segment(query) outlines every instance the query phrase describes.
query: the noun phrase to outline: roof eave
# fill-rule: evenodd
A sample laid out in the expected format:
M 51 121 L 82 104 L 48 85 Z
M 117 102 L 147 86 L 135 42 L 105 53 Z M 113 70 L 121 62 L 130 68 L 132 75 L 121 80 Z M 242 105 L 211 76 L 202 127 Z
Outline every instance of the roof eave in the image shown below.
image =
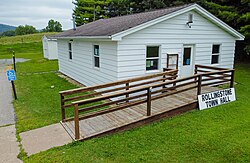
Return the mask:
M 111 36 L 65 36 L 59 37 L 61 36 L 57 37 L 56 36 L 53 38 L 60 39 L 111 39 Z

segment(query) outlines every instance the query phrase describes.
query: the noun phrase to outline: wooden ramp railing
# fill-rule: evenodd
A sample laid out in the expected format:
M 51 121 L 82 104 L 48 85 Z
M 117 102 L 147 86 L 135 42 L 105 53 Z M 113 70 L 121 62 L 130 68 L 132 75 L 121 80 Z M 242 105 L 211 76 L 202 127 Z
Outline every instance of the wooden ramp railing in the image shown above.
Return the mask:
M 235 70 L 233 69 L 228 69 L 215 67 L 200 65 L 195 65 L 195 74 L 199 74 L 202 75 L 202 86 L 209 86 L 220 85 L 228 83 L 230 83 L 230 87 L 232 88 L 234 83 L 234 74 Z
M 177 78 L 177 76 L 178 70 L 168 69 L 167 69 L 163 72 L 154 74 L 125 80 L 121 80 L 116 82 L 107 83 L 99 85 L 87 87 L 85 87 L 69 90 L 59 92 L 61 99 L 61 104 L 62 122 L 72 120 L 72 118 L 66 118 L 65 108 L 66 109 L 72 109 L 74 105 L 72 102 L 73 102 L 84 99 L 92 98 L 100 96 L 107 94 L 130 90 L 132 88 L 137 88 L 141 86 L 148 85 L 152 83 L 157 83 L 164 82 L 168 80 L 172 80 Z M 129 93 L 125 95 L 128 100 L 132 100 L 133 98 L 129 99 Z M 116 101 L 119 102 L 123 102 L 123 100 L 119 100 L 121 101 Z M 113 102 L 114 105 L 117 102 Z M 91 110 L 90 107 L 89 110 Z M 102 105 L 105 106 L 107 105 Z
M 224 69 L 211 67 L 207 66 L 197 65 L 195 67 L 195 75 L 188 77 L 184 78 L 176 79 L 177 75 L 177 70 L 166 69 L 166 72 L 159 73 L 142 77 L 110 83 L 89 87 L 87 87 L 70 90 L 60 92 L 62 109 L 62 122 L 73 121 L 74 119 L 75 129 L 75 139 L 80 140 L 79 121 L 81 120 L 109 113 L 126 108 L 145 103 L 147 104 L 147 111 L 145 116 L 151 116 L 151 102 L 157 99 L 165 97 L 187 91 L 193 89 L 197 89 L 197 95 L 201 94 L 202 86 L 214 85 L 218 85 L 227 82 L 231 82 L 230 86 L 233 87 L 234 69 Z M 66 118 L 65 113 L 65 109 L 70 107 L 74 109 L 74 117 Z M 93 92 L 86 94 L 86 92 L 97 90 L 98 89 L 100 90 L 97 92 Z

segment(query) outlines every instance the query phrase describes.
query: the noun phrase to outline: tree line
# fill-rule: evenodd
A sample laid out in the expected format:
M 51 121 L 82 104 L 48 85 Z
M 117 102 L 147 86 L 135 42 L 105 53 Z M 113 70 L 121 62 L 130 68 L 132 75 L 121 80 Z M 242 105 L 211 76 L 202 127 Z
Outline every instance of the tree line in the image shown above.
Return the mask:
M 28 25 L 20 25 L 14 30 L 6 31 L 1 34 L 1 36 L 12 36 L 21 35 L 32 34 L 40 32 L 62 32 L 62 27 L 61 23 L 52 19 L 48 21 L 48 25 L 43 29 L 39 31 L 40 30 L 37 30 L 34 26 Z
M 242 59 L 249 58 L 250 52 L 250 0 L 179 0 L 175 1 L 169 0 L 76 0 L 72 2 L 75 6 L 73 13 L 76 18 L 76 25 L 78 26 L 100 19 L 108 18 L 125 15 L 147 11 L 185 4 L 190 3 L 196 3 L 200 5 L 206 9 L 217 17 L 225 22 L 238 31 L 245 35 L 245 40 L 237 43 L 236 50 L 238 58 Z

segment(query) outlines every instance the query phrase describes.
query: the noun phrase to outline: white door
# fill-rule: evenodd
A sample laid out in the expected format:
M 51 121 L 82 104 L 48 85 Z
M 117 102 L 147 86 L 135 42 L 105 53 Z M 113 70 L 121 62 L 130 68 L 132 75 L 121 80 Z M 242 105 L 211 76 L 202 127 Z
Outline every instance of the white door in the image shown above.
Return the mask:
M 183 46 L 182 61 L 182 66 L 181 77 L 183 77 L 192 76 L 194 73 L 194 45 L 185 45 Z

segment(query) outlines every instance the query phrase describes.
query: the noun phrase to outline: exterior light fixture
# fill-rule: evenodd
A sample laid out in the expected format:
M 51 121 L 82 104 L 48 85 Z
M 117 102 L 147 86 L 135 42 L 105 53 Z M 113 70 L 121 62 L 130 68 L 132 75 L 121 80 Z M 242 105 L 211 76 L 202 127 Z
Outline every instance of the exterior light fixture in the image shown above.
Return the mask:
M 188 18 L 188 22 L 186 23 L 189 28 L 191 28 L 191 23 L 193 23 L 193 14 L 189 14 Z

